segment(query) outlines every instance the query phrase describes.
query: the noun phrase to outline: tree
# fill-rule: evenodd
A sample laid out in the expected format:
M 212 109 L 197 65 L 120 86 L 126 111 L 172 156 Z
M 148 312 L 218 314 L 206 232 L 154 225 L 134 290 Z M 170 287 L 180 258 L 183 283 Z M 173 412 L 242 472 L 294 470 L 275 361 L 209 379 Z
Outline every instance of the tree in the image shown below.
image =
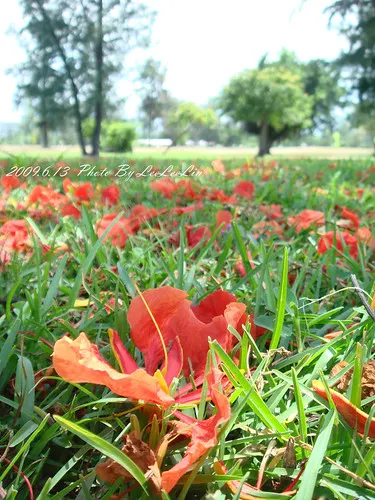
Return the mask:
M 341 21 L 339 29 L 344 36 L 348 39 L 349 45 L 349 49 L 341 55 L 338 62 L 341 66 L 352 69 L 352 74 L 353 88 L 357 91 L 360 102 L 365 103 L 372 108 L 375 108 L 375 0 L 336 0 L 327 10 L 330 14 L 330 23 L 333 19 L 338 17 Z
M 90 116 L 94 118 L 95 124 L 92 139 L 92 154 L 97 156 L 99 152 L 101 124 L 105 114 L 105 105 L 113 91 L 113 78 L 121 72 L 123 60 L 130 50 L 139 46 L 148 46 L 150 29 L 153 18 L 147 6 L 141 3 L 130 0 L 20 0 L 27 23 L 22 32 L 29 34 L 36 58 L 40 53 L 41 41 L 43 37 L 47 38 L 52 56 L 48 62 L 50 66 L 58 69 L 63 75 L 69 87 L 69 100 L 66 104 L 72 111 L 75 120 L 78 139 L 83 155 L 87 154 L 82 127 L 83 120 Z
M 176 145 L 182 142 L 185 142 L 190 130 L 195 126 L 200 125 L 213 126 L 217 123 L 217 118 L 212 108 L 201 108 L 195 104 L 190 102 L 184 102 L 179 104 L 169 117 L 168 124 L 169 132 L 170 132 L 169 136 L 172 141 L 172 145 Z
M 351 117 L 351 122 L 354 127 L 362 127 L 365 132 L 371 137 L 371 141 L 375 150 L 375 106 L 368 106 L 364 102 L 357 104 L 357 105 Z
M 352 118 L 356 126 L 363 126 L 373 137 L 375 133 L 375 0 L 336 0 L 327 10 L 330 14 L 330 23 L 333 19 L 340 18 L 339 30 L 347 39 L 349 43 L 349 47 L 347 51 L 343 52 L 337 61 L 339 65 L 351 71 L 352 88 L 357 94 L 359 100 Z
M 343 98 L 345 94 L 345 90 L 341 84 L 341 68 L 336 64 L 320 59 L 312 60 L 306 63 L 299 61 L 294 52 L 283 49 L 277 62 L 267 62 L 267 56 L 264 56 L 263 61 L 264 67 L 278 67 L 285 68 L 300 76 L 305 93 L 312 97 L 313 103 L 312 114 L 311 119 L 312 123 L 310 128 L 305 131 L 309 133 L 317 129 L 328 128 L 332 134 L 335 124 L 335 117 L 333 111 L 336 107 L 344 105 Z
M 296 133 L 302 129 L 311 126 L 311 121 L 313 102 L 312 98 L 305 93 L 303 83 L 300 76 L 282 67 L 265 67 L 246 71 L 233 78 L 224 90 L 221 97 L 221 108 L 225 113 L 236 121 L 243 123 L 248 133 L 259 135 L 259 156 L 269 154 L 271 145 L 275 142 Z
M 48 132 L 57 129 L 66 121 L 69 111 L 63 104 L 66 99 L 66 84 L 65 80 L 58 71 L 49 64 L 50 59 L 50 55 L 47 49 L 41 47 L 37 54 L 42 54 L 41 58 L 37 57 L 33 52 L 28 53 L 28 60 L 17 68 L 17 72 L 22 76 L 22 80 L 17 84 L 16 104 L 19 105 L 26 99 L 34 112 L 34 117 L 40 130 L 40 140 L 42 147 L 48 147 Z
M 167 95 L 164 85 L 166 70 L 161 63 L 152 59 L 148 59 L 141 68 L 139 79 L 141 86 L 139 92 L 141 96 L 141 104 L 140 109 L 143 120 L 145 130 L 147 130 L 148 139 L 150 140 L 155 120 L 162 117 Z

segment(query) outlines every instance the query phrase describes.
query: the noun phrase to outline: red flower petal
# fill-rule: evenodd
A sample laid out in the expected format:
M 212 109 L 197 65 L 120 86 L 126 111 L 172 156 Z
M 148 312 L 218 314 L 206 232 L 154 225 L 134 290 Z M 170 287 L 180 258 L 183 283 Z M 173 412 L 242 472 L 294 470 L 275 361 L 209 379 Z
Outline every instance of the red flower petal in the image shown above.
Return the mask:
M 171 180 L 170 178 L 166 178 L 164 179 L 158 180 L 151 182 L 150 186 L 152 190 L 159 192 L 164 195 L 167 199 L 171 199 L 173 195 L 178 189 L 178 185 Z
M 238 494 L 238 490 L 241 488 L 240 493 L 239 498 L 243 500 L 255 500 L 260 498 L 252 495 L 252 492 L 260 492 L 256 488 L 252 486 L 245 482 L 241 487 L 241 480 L 230 480 L 225 483 L 232 493 L 236 495 Z M 218 461 L 214 463 L 214 469 L 217 474 L 224 475 L 228 475 L 228 470 L 222 461 Z
M 192 366 L 196 375 L 200 375 L 205 369 L 207 354 L 209 347 L 207 338 L 216 339 L 228 352 L 232 347 L 232 336 L 228 331 L 228 324 L 236 328 L 246 309 L 245 305 L 237 303 L 235 297 L 228 293 L 219 291 L 204 299 L 199 306 L 191 307 L 191 302 L 186 299 L 186 292 L 169 287 L 163 287 L 158 289 L 145 291 L 143 296 L 162 334 L 166 347 L 178 336 L 183 352 L 183 370 L 186 377 L 190 374 L 190 365 Z M 163 347 L 153 321 L 143 302 L 141 297 L 136 297 L 130 304 L 128 315 L 128 320 L 131 327 L 131 337 L 136 346 L 144 353 L 146 369 L 149 373 L 154 373 L 164 358 Z
M 112 349 L 121 368 L 123 373 L 130 374 L 134 372 L 139 368 L 137 364 L 123 344 L 119 336 L 117 331 L 112 329 L 108 329 Z
M 157 323 L 162 333 L 166 323 L 176 312 L 187 296 L 187 292 L 167 286 L 156 289 L 151 289 L 143 292 L 143 296 Z M 132 300 L 128 311 L 127 318 L 131 328 L 131 338 L 138 349 L 145 352 L 153 343 L 157 334 L 154 323 L 143 302 L 141 297 L 137 297 Z
M 337 409 L 337 410 L 352 429 L 356 429 L 358 433 L 362 436 L 364 435 L 366 423 L 369 417 L 370 416 L 355 406 L 346 398 L 341 394 L 331 389 L 330 390 L 330 395 Z M 326 400 L 328 400 L 324 385 L 320 381 L 314 380 L 312 383 L 312 387 L 315 392 Z M 368 437 L 375 438 L 375 418 L 370 421 Z
M 323 254 L 333 247 L 336 242 L 336 249 L 341 252 L 343 252 L 345 247 L 344 247 L 343 243 L 349 247 L 349 253 L 353 259 L 356 259 L 358 255 L 358 243 L 356 237 L 347 232 L 329 231 L 323 235 L 320 239 L 318 243 L 318 253 Z
M 232 216 L 231 212 L 227 210 L 221 210 L 216 213 L 216 227 L 218 227 L 224 224 L 223 228 L 225 229 L 225 226 L 231 223 L 233 217 Z
M 240 181 L 236 186 L 233 191 L 233 193 L 245 198 L 252 200 L 254 196 L 255 186 L 251 181 Z
M 324 213 L 320 211 L 311 210 L 307 209 L 304 210 L 294 217 L 289 217 L 288 220 L 289 225 L 295 227 L 295 231 L 298 233 L 309 228 L 314 225 L 321 225 L 325 224 Z
M 106 187 L 102 191 L 102 199 L 103 203 L 109 205 L 109 206 L 117 204 L 118 201 L 120 197 L 120 190 L 118 186 L 114 185 Z
M 350 220 L 353 224 L 354 228 L 358 228 L 359 226 L 359 218 L 356 214 L 345 207 L 341 207 L 341 213 L 342 217 L 348 220 Z
M 219 389 L 220 381 L 223 374 L 217 370 L 213 369 L 207 375 L 207 379 L 211 394 L 211 398 L 217 409 L 217 413 L 212 417 L 206 420 L 202 421 L 194 419 L 185 415 L 180 412 L 175 412 L 175 415 L 183 422 L 191 426 L 191 441 L 188 446 L 184 457 L 171 469 L 162 473 L 162 487 L 168 493 L 175 486 L 178 481 L 202 455 L 215 446 L 217 442 L 218 427 L 228 421 L 230 417 L 230 405 L 227 398 Z
M 172 383 L 173 379 L 179 377 L 183 367 L 183 351 L 178 337 L 177 336 L 173 343 L 171 348 L 168 353 L 168 363 L 167 370 L 165 376 L 165 380 L 168 386 Z M 163 368 L 165 366 L 164 362 Z
M 121 373 L 110 366 L 101 356 L 97 347 L 90 342 L 85 334 L 81 333 L 77 339 L 73 340 L 66 336 L 56 342 L 53 354 L 53 366 L 58 375 L 68 382 L 77 383 L 90 383 L 107 386 L 114 393 L 124 397 L 159 404 L 165 406 L 169 406 L 174 400 L 162 390 L 157 379 L 149 375 L 143 369 L 139 369 L 129 375 Z

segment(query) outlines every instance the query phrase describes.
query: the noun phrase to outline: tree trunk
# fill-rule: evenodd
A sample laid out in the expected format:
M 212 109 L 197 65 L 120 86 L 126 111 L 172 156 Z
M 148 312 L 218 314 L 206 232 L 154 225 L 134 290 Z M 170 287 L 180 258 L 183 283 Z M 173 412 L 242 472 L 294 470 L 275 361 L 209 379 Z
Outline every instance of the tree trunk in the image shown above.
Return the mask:
M 98 7 L 97 18 L 97 37 L 95 47 L 95 67 L 96 75 L 95 98 L 95 126 L 92 141 L 92 156 L 99 156 L 101 127 L 103 115 L 103 0 L 98 0 L 97 7 Z
M 74 104 L 73 108 L 76 120 L 76 129 L 79 143 L 83 156 L 86 156 L 87 154 L 82 127 L 82 116 L 81 112 L 77 86 L 73 76 L 64 50 L 61 44 L 59 39 L 56 34 L 50 19 L 41 1 L 42 0 L 36 0 L 37 5 L 45 23 L 48 30 L 55 43 L 63 63 L 67 77 L 70 82 L 73 96 L 74 100 Z
M 41 117 L 40 126 L 41 140 L 41 144 L 43 148 L 48 148 L 48 124 L 47 115 L 46 92 L 46 80 L 44 77 L 42 82 L 43 90 L 41 98 Z M 42 62 L 45 62 L 44 58 Z
M 150 142 L 151 136 L 152 124 L 151 117 L 149 117 L 148 120 L 148 143 L 149 147 L 151 145 Z
M 270 134 L 269 125 L 266 121 L 262 121 L 261 123 L 259 139 L 259 148 L 258 155 L 256 155 L 260 157 L 271 154 L 270 153 L 270 148 L 272 143 L 270 138 Z
M 41 144 L 43 148 L 47 148 L 49 147 L 48 138 L 48 124 L 46 120 L 44 120 L 40 123 L 41 133 Z

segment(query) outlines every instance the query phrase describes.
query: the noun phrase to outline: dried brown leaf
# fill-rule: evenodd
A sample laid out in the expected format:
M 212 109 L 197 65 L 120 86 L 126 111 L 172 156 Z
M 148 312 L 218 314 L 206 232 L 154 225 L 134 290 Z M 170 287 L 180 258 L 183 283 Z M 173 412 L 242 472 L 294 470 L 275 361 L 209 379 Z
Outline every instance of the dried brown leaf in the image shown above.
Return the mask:
M 149 481 L 152 488 L 155 492 L 160 492 L 161 486 L 161 476 L 155 454 L 148 444 L 138 439 L 133 432 L 123 437 L 126 444 L 122 447 L 121 451 L 131 459 L 143 472 Z M 121 477 L 126 481 L 132 479 L 132 475 L 118 463 L 111 459 L 109 459 L 104 462 L 97 465 L 96 470 L 98 477 L 102 480 L 112 484 Z

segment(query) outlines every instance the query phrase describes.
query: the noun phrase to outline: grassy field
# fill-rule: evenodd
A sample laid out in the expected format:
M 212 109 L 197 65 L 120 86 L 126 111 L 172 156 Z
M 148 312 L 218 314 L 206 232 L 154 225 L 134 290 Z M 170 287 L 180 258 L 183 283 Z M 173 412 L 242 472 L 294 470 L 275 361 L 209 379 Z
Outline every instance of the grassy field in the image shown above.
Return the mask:
M 13 151 L 17 158 L 3 156 L 0 205 L 0 292 L 0 498 L 30 499 L 202 499 L 375 499 L 374 340 L 374 197 L 375 173 L 371 158 L 344 160 L 287 157 L 256 162 L 245 155 L 207 150 L 171 151 L 165 156 L 142 150 L 125 159 L 114 156 L 99 160 L 83 171 L 73 156 L 56 151 L 53 163 L 40 150 L 27 152 Z M 196 169 L 185 172 L 192 161 Z M 211 162 L 218 154 L 224 160 Z
M 125 155 L 125 159 L 140 159 L 150 157 L 161 160 L 170 158 L 184 160 L 193 160 L 198 158 L 202 158 L 211 160 L 214 158 L 231 158 L 231 157 L 248 159 L 254 157 L 257 153 L 257 148 L 251 148 L 239 147 L 235 148 L 215 147 L 211 148 L 195 147 L 179 147 L 170 148 L 167 152 L 165 148 L 145 147 L 135 147 L 133 153 Z M 283 158 L 299 158 L 310 159 L 308 158 L 333 159 L 366 158 L 373 156 L 374 150 L 371 148 L 350 148 L 344 147 L 340 148 L 328 147 L 274 147 L 271 151 L 273 156 Z M 38 146 L 28 146 L 0 145 L 0 158 L 7 159 L 15 156 L 49 158 L 54 159 L 61 157 L 72 159 L 76 158 L 80 156 L 80 149 L 76 146 L 54 146 L 47 149 L 43 149 Z M 124 156 L 111 153 L 103 153 L 103 157 L 114 157 L 123 158 Z

